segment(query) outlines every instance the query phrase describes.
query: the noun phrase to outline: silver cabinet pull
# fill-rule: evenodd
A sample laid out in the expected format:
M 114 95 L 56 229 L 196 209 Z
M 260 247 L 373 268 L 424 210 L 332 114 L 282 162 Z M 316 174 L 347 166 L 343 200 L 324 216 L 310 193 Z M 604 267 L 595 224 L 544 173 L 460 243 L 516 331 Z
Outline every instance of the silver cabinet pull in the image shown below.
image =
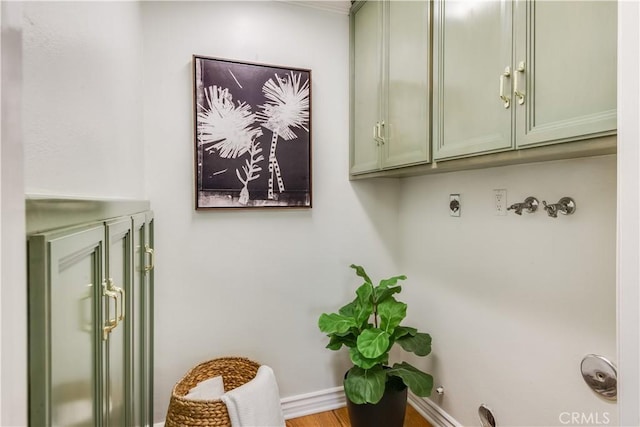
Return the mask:
M 500 99 L 504 102 L 504 108 L 507 109 L 510 107 L 510 97 L 506 95 L 505 94 L 505 89 L 504 87 L 506 78 L 510 78 L 511 74 L 510 68 L 508 65 L 500 76 L 499 80 L 500 82 L 499 95 Z
M 525 68 L 525 62 L 521 61 L 515 71 L 514 80 L 514 95 L 517 97 L 519 105 L 523 105 L 525 101 L 525 93 L 519 89 L 519 81 L 518 76 L 521 72 L 524 76 Z

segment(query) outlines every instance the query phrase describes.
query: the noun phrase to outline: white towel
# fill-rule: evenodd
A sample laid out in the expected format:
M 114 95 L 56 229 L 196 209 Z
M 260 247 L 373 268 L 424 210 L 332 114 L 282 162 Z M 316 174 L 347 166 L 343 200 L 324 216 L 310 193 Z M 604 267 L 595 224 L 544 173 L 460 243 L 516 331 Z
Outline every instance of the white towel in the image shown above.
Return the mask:
M 265 365 L 261 365 L 254 379 L 222 395 L 221 400 L 226 404 L 232 427 L 284 427 L 285 423 L 282 411 L 278 387 L 273 370 Z
M 186 399 L 197 400 L 213 400 L 218 399 L 225 393 L 222 376 L 217 376 L 212 378 L 199 382 L 195 387 L 191 389 L 185 397 Z

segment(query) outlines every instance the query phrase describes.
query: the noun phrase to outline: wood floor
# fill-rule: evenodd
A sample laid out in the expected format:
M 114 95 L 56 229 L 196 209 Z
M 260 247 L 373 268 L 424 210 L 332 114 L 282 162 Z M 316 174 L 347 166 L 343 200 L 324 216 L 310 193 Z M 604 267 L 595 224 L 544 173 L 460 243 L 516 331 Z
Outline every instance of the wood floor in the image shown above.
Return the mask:
M 286 427 L 350 427 L 347 408 L 343 407 L 335 410 L 320 413 L 298 418 L 292 419 L 286 421 Z M 407 405 L 407 411 L 405 417 L 404 427 L 432 427 L 411 405 Z

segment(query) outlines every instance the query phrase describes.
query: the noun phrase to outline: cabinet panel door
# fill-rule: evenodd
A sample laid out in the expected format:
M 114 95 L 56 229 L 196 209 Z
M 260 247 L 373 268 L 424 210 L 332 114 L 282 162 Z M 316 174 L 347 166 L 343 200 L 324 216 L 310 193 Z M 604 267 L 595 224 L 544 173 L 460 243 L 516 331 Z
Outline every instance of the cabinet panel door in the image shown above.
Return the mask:
M 430 16 L 429 1 L 400 1 L 394 0 L 387 3 L 387 31 L 388 37 L 385 86 L 387 95 L 386 110 L 383 115 L 387 119 L 381 131 L 384 138 L 382 168 L 420 163 L 428 161 L 430 144 L 429 133 L 430 128 L 429 99 Z
M 516 5 L 517 27 L 517 39 L 516 64 L 524 62 L 524 72 L 518 74 L 525 91 L 525 104 L 515 106 L 517 113 L 517 146 L 523 147 L 547 143 L 561 142 L 580 137 L 614 133 L 616 128 L 617 6 L 615 1 L 521 1 Z
M 105 385 L 106 425 L 113 427 L 130 425 L 132 407 L 131 402 L 132 394 L 131 390 L 133 365 L 131 354 L 133 330 L 133 317 L 131 307 L 132 283 L 132 226 L 130 216 L 112 221 L 106 223 L 107 254 L 106 259 L 106 280 L 109 291 L 116 294 L 111 298 L 104 298 L 105 322 L 117 321 L 116 325 L 110 332 L 104 342 L 105 362 Z
M 133 215 L 133 246 L 134 250 L 132 291 L 129 299 L 131 306 L 131 317 L 133 326 L 132 335 L 132 349 L 131 353 L 132 361 L 132 426 L 149 426 L 153 424 L 152 403 L 152 339 L 152 283 L 153 255 L 151 238 L 153 217 L 151 212 Z
M 30 406 L 30 426 L 102 426 L 102 378 L 100 374 L 101 356 L 98 349 L 102 340 L 101 307 L 102 296 L 104 247 L 104 228 L 101 222 L 99 225 L 31 236 L 29 240 L 29 274 Z
M 145 274 L 146 283 L 144 288 L 143 307 L 143 316 L 144 320 L 143 335 L 143 342 L 144 366 L 143 381 L 145 392 L 145 410 L 147 414 L 147 424 L 152 427 L 154 418 L 154 309 L 154 288 L 155 256 L 153 251 L 155 247 L 154 236 L 154 215 L 152 211 L 146 212 L 145 245 L 147 256 L 147 260 L 145 265 L 146 275 Z
M 352 16 L 351 34 L 352 42 L 352 85 L 351 89 L 352 95 L 352 110 L 351 161 L 350 172 L 355 174 L 377 170 L 379 166 L 379 144 L 374 135 L 375 126 L 380 120 L 381 113 L 380 109 L 382 85 L 381 79 L 382 11 L 383 3 L 376 1 L 367 1 Z
M 506 109 L 504 101 L 500 97 L 500 78 L 512 62 L 512 5 L 510 0 L 496 1 L 436 1 L 434 37 L 434 158 L 443 159 L 506 150 L 512 147 L 511 129 L 513 102 Z M 510 98 L 512 79 L 510 74 L 502 78 L 504 95 Z

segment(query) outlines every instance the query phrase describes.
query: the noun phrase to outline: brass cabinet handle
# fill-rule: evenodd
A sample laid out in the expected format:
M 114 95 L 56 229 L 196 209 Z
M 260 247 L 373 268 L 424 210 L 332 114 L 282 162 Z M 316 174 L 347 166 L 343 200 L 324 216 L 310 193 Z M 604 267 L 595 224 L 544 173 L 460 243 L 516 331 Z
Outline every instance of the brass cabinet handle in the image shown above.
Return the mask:
M 111 319 L 109 312 L 110 303 L 107 301 L 106 307 L 106 316 L 107 318 L 105 326 L 103 328 L 103 340 L 107 340 L 110 332 L 117 327 L 118 323 L 118 316 L 117 312 L 118 300 L 118 294 L 113 288 L 113 280 L 109 278 L 108 282 L 103 282 L 103 295 L 109 298 L 113 298 L 115 302 L 115 318 Z
M 115 291 L 119 294 L 120 294 L 120 315 L 116 318 L 118 318 L 118 324 L 125 319 L 125 306 L 126 308 L 125 301 L 125 293 L 124 289 L 119 287 L 115 287 Z
M 519 105 L 523 105 L 525 101 L 525 93 L 519 89 L 518 78 L 519 73 L 520 73 L 524 74 L 525 70 L 525 62 L 521 61 L 515 71 L 514 80 L 514 94 L 518 99 L 518 103 Z
M 511 67 L 507 66 L 502 74 L 501 74 L 499 79 L 500 83 L 499 96 L 501 100 L 502 100 L 504 104 L 504 108 L 507 109 L 510 107 L 510 101 L 511 101 L 509 96 L 505 95 L 505 88 L 504 90 L 505 79 L 511 77 L 511 73 L 510 68 Z
M 155 255 L 154 251 L 149 245 L 145 245 L 145 253 L 149 255 L 150 255 L 150 263 L 149 265 L 145 265 L 144 270 L 146 272 L 153 270 L 155 263 Z

